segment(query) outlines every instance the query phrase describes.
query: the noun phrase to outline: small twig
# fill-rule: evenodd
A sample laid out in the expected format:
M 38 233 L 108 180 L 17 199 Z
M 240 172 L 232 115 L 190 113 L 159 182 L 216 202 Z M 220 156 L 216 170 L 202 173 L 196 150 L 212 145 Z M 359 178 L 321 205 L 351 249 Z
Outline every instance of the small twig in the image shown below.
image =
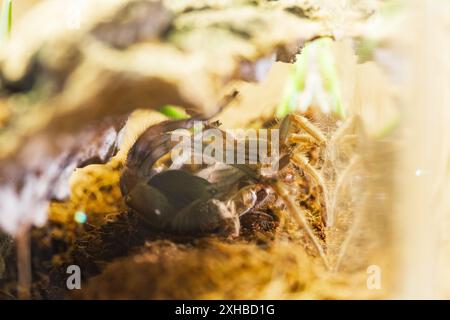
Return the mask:
M 17 258 L 18 280 L 18 295 L 19 299 L 24 300 L 29 300 L 31 297 L 30 291 L 32 279 L 31 270 L 31 264 L 30 241 L 29 228 L 23 228 L 19 233 L 16 239 L 17 247 Z

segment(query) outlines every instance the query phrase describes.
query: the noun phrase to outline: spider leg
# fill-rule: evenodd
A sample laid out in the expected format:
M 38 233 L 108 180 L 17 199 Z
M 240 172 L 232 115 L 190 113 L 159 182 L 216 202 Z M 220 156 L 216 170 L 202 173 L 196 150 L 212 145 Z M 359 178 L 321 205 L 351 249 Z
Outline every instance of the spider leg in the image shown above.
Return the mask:
M 299 127 L 305 131 L 311 136 L 312 136 L 319 145 L 324 144 L 325 144 L 327 140 L 324 134 L 313 124 L 306 118 L 302 116 L 295 114 L 288 115 Z
M 359 156 L 355 156 L 351 161 L 338 178 L 334 189 L 334 194 L 333 194 L 330 207 L 334 209 L 336 206 L 338 197 L 340 194 L 341 189 L 352 171 L 361 160 Z M 334 225 L 334 210 L 328 214 L 327 215 L 327 220 L 326 224 L 329 228 L 330 227 Z
M 304 157 L 294 151 L 291 160 L 297 165 L 316 181 L 316 183 L 320 185 L 321 186 L 325 186 L 325 183 L 323 179 L 316 169 L 315 169 L 306 161 Z
M 362 219 L 362 214 L 357 214 L 359 215 L 356 215 L 352 224 L 338 253 L 337 261 L 333 263 L 333 272 L 337 272 L 339 269 L 343 259 L 347 253 L 350 243 L 356 231 L 359 227 Z M 362 199 L 362 200 L 359 205 L 360 206 L 365 204 L 368 197 L 368 196 L 369 195 L 365 194 Z
M 343 136 L 338 140 L 341 144 L 345 145 L 346 144 L 353 144 L 357 142 L 359 137 L 355 134 L 351 134 Z
M 299 226 L 303 227 L 306 231 L 308 235 L 314 246 L 318 252 L 323 262 L 327 269 L 330 269 L 330 265 L 328 259 L 324 250 L 322 246 L 309 225 L 305 216 L 304 212 L 296 205 L 295 201 L 285 188 L 281 182 L 277 182 L 272 185 L 272 187 L 274 190 L 280 197 L 288 208 L 290 212 L 294 213 L 294 218 Z
M 361 124 L 360 119 L 358 116 L 352 116 L 345 120 L 344 122 L 336 131 L 333 135 L 331 140 L 336 143 L 350 135 L 351 136 L 355 136 L 354 132 L 355 132 L 360 125 Z
M 294 150 L 294 154 L 291 160 L 297 165 L 317 183 L 322 190 L 325 203 L 326 216 L 322 217 L 324 222 L 329 218 L 327 218 L 332 209 L 330 206 L 330 196 L 329 191 L 327 185 L 322 177 L 317 170 L 312 167 L 305 159 Z
M 339 159 L 340 153 L 346 150 L 340 149 L 344 146 L 357 143 L 359 137 L 357 132 L 360 125 L 361 125 L 360 118 L 356 116 L 352 116 L 347 119 L 336 131 L 330 140 L 329 147 L 330 149 L 328 153 L 328 161 L 335 162 Z M 331 200 L 329 206 L 330 210 L 327 210 L 327 216 L 326 225 L 329 227 L 334 225 L 335 216 L 334 212 L 336 208 L 337 197 L 340 195 L 341 189 L 346 180 L 353 171 L 352 169 L 360 162 L 360 158 L 357 156 L 353 156 L 348 164 L 343 169 L 342 173 L 338 175 L 334 186 L 333 194 L 329 199 Z
M 307 134 L 298 134 L 294 133 L 290 135 L 288 139 L 288 142 L 293 143 L 301 143 L 312 144 L 316 142 L 316 141 L 314 138 Z

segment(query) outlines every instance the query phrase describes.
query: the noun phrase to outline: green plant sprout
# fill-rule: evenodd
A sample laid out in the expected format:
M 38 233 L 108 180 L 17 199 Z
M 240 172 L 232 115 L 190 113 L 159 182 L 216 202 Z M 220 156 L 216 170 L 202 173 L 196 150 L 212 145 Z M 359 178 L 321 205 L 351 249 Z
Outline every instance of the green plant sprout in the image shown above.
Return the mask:
M 1 9 L 0 14 L 0 43 L 4 42 L 8 37 L 11 31 L 12 21 L 12 0 L 3 0 Z
M 276 117 L 281 118 L 296 110 L 305 111 L 314 102 L 326 113 L 333 112 L 342 118 L 346 116 L 346 111 L 342 103 L 339 79 L 331 46 L 333 42 L 331 38 L 325 37 L 313 41 L 307 44 L 297 56 L 287 83 L 283 99 L 276 111 Z
M 176 106 L 172 105 L 163 105 L 159 110 L 159 112 L 172 119 L 177 120 L 181 119 L 185 119 L 189 118 L 189 115 L 180 108 Z

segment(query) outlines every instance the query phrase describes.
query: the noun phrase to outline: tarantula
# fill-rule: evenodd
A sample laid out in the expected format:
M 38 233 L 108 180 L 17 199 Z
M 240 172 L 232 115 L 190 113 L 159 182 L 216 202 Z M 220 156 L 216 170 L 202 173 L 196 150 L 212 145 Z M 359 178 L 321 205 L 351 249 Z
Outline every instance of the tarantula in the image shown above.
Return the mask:
M 279 130 L 279 154 L 275 161 L 279 170 L 268 175 L 262 169 L 262 165 L 213 163 L 213 165 L 176 163 L 170 160 L 169 153 L 175 147 L 169 135 L 178 128 L 191 129 L 196 119 L 167 121 L 146 130 L 138 139 L 129 152 L 121 178 L 120 185 L 126 204 L 141 215 L 150 224 L 154 227 L 181 233 L 218 233 L 229 236 L 239 236 L 240 220 L 251 212 L 262 215 L 266 214 L 261 208 L 269 201 L 272 205 L 286 208 L 293 216 L 297 223 L 303 227 L 321 256 L 325 258 L 325 226 L 333 224 L 336 187 L 340 182 L 333 169 L 334 165 L 347 162 L 358 140 L 357 130 L 359 126 L 358 118 L 353 117 L 341 124 L 337 118 L 323 114 L 303 114 L 291 113 L 271 127 Z M 204 128 L 218 128 L 218 124 L 202 121 Z M 246 153 L 246 162 L 255 150 L 250 149 Z M 192 139 L 199 133 L 190 130 Z M 322 128 L 317 127 L 320 121 Z M 334 192 L 329 193 L 332 186 Z M 241 187 L 244 180 L 245 187 Z

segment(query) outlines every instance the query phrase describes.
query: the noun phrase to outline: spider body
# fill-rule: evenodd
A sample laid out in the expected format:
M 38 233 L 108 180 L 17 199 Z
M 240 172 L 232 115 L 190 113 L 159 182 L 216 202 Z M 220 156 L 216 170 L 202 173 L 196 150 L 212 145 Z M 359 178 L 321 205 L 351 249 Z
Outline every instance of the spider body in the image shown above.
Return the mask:
M 276 220 L 272 211 L 287 210 L 298 224 L 306 230 L 308 236 L 322 257 L 326 256 L 326 228 L 333 224 L 334 210 L 330 205 L 334 201 L 335 187 L 339 180 L 334 163 L 348 162 L 349 143 L 356 134 L 358 120 L 353 117 L 341 123 L 337 119 L 324 115 L 318 122 L 313 115 L 292 113 L 288 115 L 272 128 L 279 130 L 279 151 L 277 171 L 269 175 L 262 173 L 261 165 L 216 164 L 212 166 L 198 165 L 184 165 L 171 170 L 166 156 L 174 146 L 169 143 L 168 136 L 172 130 L 178 127 L 188 128 L 193 123 L 187 120 L 163 123 L 157 128 L 149 128 L 138 140 L 131 150 L 121 181 L 122 189 L 128 205 L 150 220 L 151 224 L 179 233 L 220 233 L 230 236 L 238 236 L 241 225 L 263 230 L 272 226 Z M 166 186 L 155 184 L 155 180 L 165 181 Z M 155 196 L 160 193 L 164 195 L 161 201 Z M 342 148 L 341 140 L 345 140 L 345 148 Z M 167 211 L 161 219 L 162 209 Z M 157 208 L 160 214 L 152 214 Z M 321 128 L 317 123 L 327 124 Z M 171 208 L 165 210 L 167 202 Z

